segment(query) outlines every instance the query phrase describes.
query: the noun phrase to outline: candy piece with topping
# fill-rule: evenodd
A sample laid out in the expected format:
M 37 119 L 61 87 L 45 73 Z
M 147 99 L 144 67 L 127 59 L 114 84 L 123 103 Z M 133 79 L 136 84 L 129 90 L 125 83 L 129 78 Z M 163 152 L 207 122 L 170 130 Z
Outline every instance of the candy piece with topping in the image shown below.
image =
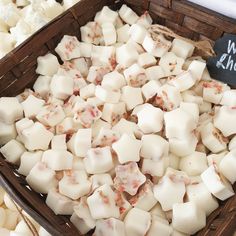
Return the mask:
M 129 30 L 130 38 L 137 43 L 142 44 L 144 40 L 144 39 L 148 32 L 146 28 L 143 26 L 139 24 L 132 24 Z
M 0 131 L 1 129 L 0 136 L 0 146 L 5 144 L 11 140 L 16 138 L 17 134 L 16 129 L 14 124 L 11 125 L 3 123 L 4 122 L 0 122 Z
M 100 25 L 96 22 L 88 22 L 84 27 L 83 25 L 80 29 L 81 33 L 81 38 L 83 42 L 97 45 L 99 44 L 102 37 L 102 31 Z
M 179 39 L 175 38 L 172 43 L 172 47 L 171 52 L 175 53 L 178 57 L 180 57 L 184 59 L 188 59 L 186 58 L 191 57 L 194 51 L 195 47 L 190 43 L 181 39 Z
M 121 101 L 122 101 L 126 103 L 126 109 L 129 111 L 136 107 L 138 105 L 143 104 L 143 99 L 142 95 L 141 88 L 136 88 L 129 86 L 124 86 L 122 89 Z
M 126 192 L 133 196 L 136 194 L 140 186 L 146 181 L 146 177 L 141 173 L 138 166 L 136 162 L 131 162 L 125 165 L 119 165 L 115 168 L 116 176 L 114 180 L 114 186 L 118 191 L 122 192 Z
M 56 56 L 50 53 L 49 53 L 44 56 L 41 56 L 37 58 L 37 64 L 38 64 L 36 69 L 36 73 L 42 75 L 47 76 L 51 76 L 55 74 L 58 70 L 60 65 L 58 61 Z
M 55 49 L 56 52 L 60 57 L 63 61 L 67 61 L 75 58 L 79 58 L 81 55 L 80 50 L 79 43 L 78 39 L 74 36 L 65 35 Z
M 139 18 L 137 14 L 130 8 L 127 5 L 123 4 L 119 11 L 119 15 L 123 21 L 131 25 L 135 23 L 138 19 Z
M 169 50 L 171 46 L 171 42 L 165 39 L 165 37 L 161 34 L 160 34 L 156 36 L 149 34 L 147 34 L 144 39 L 143 43 L 142 44 L 143 48 L 149 53 L 156 57 L 161 57 Z
M 74 121 L 72 117 L 66 117 L 62 122 L 57 125 L 56 126 L 56 134 L 59 135 L 64 134 L 69 135 L 75 133 L 79 128 L 83 128 L 81 127 L 83 126 L 78 123 L 74 122 Z
M 129 30 L 130 30 L 130 26 L 127 24 L 126 24 L 121 27 L 117 29 L 117 42 L 120 43 L 127 43 L 130 37 Z
M 149 212 L 136 208 L 132 208 L 128 213 L 125 218 L 124 221 L 125 225 L 126 235 L 133 236 L 141 236 L 146 235 L 150 227 L 151 223 L 151 215 Z
M 55 135 L 52 140 L 51 143 L 51 149 L 60 150 L 67 150 L 66 141 L 66 134 L 61 134 L 63 135 Z
M 17 120 L 21 119 L 23 116 L 23 109 L 21 105 L 15 97 L 1 97 L 0 100 L 0 121 L 5 123 L 8 124 L 12 124 Z
M 236 121 L 235 123 L 236 115 L 236 109 L 233 107 L 231 107 L 223 106 L 219 108 L 218 113 L 217 111 L 214 117 L 214 123 L 215 127 L 219 129 L 225 137 L 227 137 L 233 134 L 236 134 Z
M 114 125 L 118 122 L 119 122 L 122 117 L 126 114 L 126 107 L 124 102 L 120 102 L 115 104 L 109 103 L 105 103 L 103 107 L 102 116 L 101 118 L 106 121 L 112 125 Z
M 200 208 L 193 202 L 188 202 L 184 203 L 178 203 L 174 204 L 173 209 L 173 213 L 172 224 L 174 228 L 184 233 L 192 235 L 196 233 L 198 231 L 206 226 L 206 215 L 204 211 Z
M 35 165 L 30 171 L 26 178 L 27 183 L 29 184 L 31 188 L 40 193 L 48 193 L 49 190 L 57 186 L 58 182 L 56 178 L 56 172 L 48 167 L 47 167 L 46 163 L 40 162 L 39 162 L 35 164 Z
M 87 77 L 87 81 L 88 81 L 95 84 L 96 85 L 101 84 L 102 80 L 103 80 L 103 76 L 110 72 L 109 68 L 102 66 L 91 66 L 89 69 L 88 75 Z
M 115 25 L 116 22 L 118 17 L 118 13 L 117 12 L 110 9 L 109 7 L 105 6 L 104 6 L 101 11 L 97 13 L 95 17 L 95 21 L 99 23 L 100 25 L 106 22 L 107 22 L 111 23 Z
M 45 128 L 41 123 L 37 122 L 36 121 L 33 125 L 28 128 L 24 129 L 22 132 L 22 140 L 25 146 L 29 151 L 40 150 L 47 150 L 50 142 L 51 141 L 53 137 L 53 133 L 52 133 Z
M 228 153 L 228 151 L 224 150 L 226 151 L 219 152 L 221 153 L 214 154 L 212 153 L 207 156 L 208 166 L 213 165 L 213 164 L 216 165 L 219 169 L 219 166 L 222 160 Z
M 81 57 L 89 58 L 91 57 L 92 47 L 93 45 L 90 43 L 80 42 L 79 46 L 80 48 Z
M 220 102 L 221 105 L 226 106 L 232 107 L 236 107 L 236 89 L 230 89 L 232 90 L 227 90 L 223 92 L 223 94 L 222 98 Z
M 117 154 L 119 162 L 122 164 L 132 161 L 138 162 L 140 159 L 140 150 L 142 145 L 142 141 L 141 141 L 129 136 L 128 134 L 123 134 L 120 139 L 116 142 L 112 144 L 112 147 L 113 149 Z
M 93 191 L 99 187 L 105 184 L 107 184 L 111 186 L 113 185 L 113 181 L 110 174 L 95 174 L 90 177 L 90 180 L 92 184 L 92 191 Z
M 188 68 L 188 69 L 196 80 L 200 80 L 202 78 L 204 71 L 206 67 L 206 62 L 198 60 L 193 60 L 190 64 Z
M 106 88 L 99 85 L 97 85 L 95 91 L 95 96 L 104 102 L 109 103 L 118 103 L 120 99 L 121 95 L 119 91 L 114 91 L 109 88 Z
M 62 106 L 61 106 L 57 104 L 51 104 L 44 106 L 37 115 L 36 117 L 40 122 L 46 126 L 48 126 L 52 127 L 57 125 L 63 121 L 65 117 L 65 114 L 63 109 Z
M 165 77 L 164 71 L 163 70 L 161 66 L 153 66 L 151 67 L 150 67 L 146 69 L 146 73 L 148 80 L 158 80 L 164 77 Z
M 96 88 L 95 84 L 91 83 L 92 84 L 87 85 L 80 89 L 80 97 L 83 99 L 87 99 L 91 97 L 94 97 L 95 93 L 95 88 Z
M 85 158 L 84 159 L 84 163 L 86 171 L 90 174 L 99 174 L 104 173 L 110 171 L 113 167 L 114 166 L 111 153 L 110 147 L 104 147 L 102 148 L 93 148 L 89 149 Z
M 89 210 L 86 197 L 82 197 L 79 202 L 79 204 L 74 207 L 74 212 L 70 219 L 71 221 L 75 226 L 78 229 L 79 233 L 83 235 L 87 233 L 92 229 L 95 228 L 96 222 L 92 217 Z
M 103 79 L 101 85 L 104 87 L 109 87 L 114 90 L 117 90 L 121 88 L 126 85 L 126 81 L 123 75 L 120 73 L 116 71 L 112 71 L 114 72 L 111 72 L 103 76 Z
M 73 159 L 73 155 L 69 152 L 65 150 L 53 150 L 49 149 L 43 153 L 42 160 L 43 162 L 47 164 L 47 166 L 56 171 L 65 170 L 71 169 L 72 167 Z
M 217 153 L 222 151 L 226 149 L 228 141 L 228 139 L 224 137 L 222 133 L 216 128 L 214 126 L 211 122 L 202 127 L 201 132 L 201 138 L 203 143 L 208 149 L 214 153 Z M 224 120 L 224 125 L 228 125 L 226 123 L 226 120 Z
M 119 208 L 120 215 L 120 219 L 123 220 L 127 213 L 132 207 L 130 203 L 127 200 L 124 194 L 116 190 L 115 193 L 115 200 L 116 204 Z
M 74 115 L 73 119 L 76 123 L 80 123 L 83 127 L 88 128 L 90 128 L 92 124 L 93 124 L 102 116 L 102 112 L 95 106 L 90 104 L 87 102 L 78 102 L 74 105 L 73 112 L 74 110 Z
M 145 27 L 145 28 L 149 28 L 153 21 L 148 11 L 145 11 L 139 18 L 137 22 L 136 23 L 141 25 Z
M 49 76 L 39 76 L 35 82 L 33 86 L 34 91 L 38 94 L 43 98 L 46 98 L 48 95 L 50 91 L 50 89 L 51 77 Z
M 138 63 L 140 66 L 144 68 L 148 68 L 156 65 L 157 61 L 154 56 L 149 53 L 143 53 L 139 55 L 138 59 Z
M 165 169 L 165 158 L 159 159 L 161 160 L 156 160 L 148 159 L 144 158 L 142 161 L 142 165 L 141 170 L 143 174 L 148 174 L 154 177 L 159 177 L 163 176 Z
M 110 146 L 114 143 L 119 140 L 120 136 L 120 135 L 117 131 L 109 129 L 110 128 L 104 128 L 102 127 L 99 132 L 95 139 L 94 138 L 92 146 L 95 147 L 103 147 Z
M 219 205 L 217 201 L 211 194 L 207 188 L 204 183 L 200 183 L 196 184 L 192 184 L 187 186 L 186 189 L 187 190 L 186 194 L 188 201 L 193 202 L 195 202 L 198 207 L 205 211 L 207 216 L 211 214 L 213 211 L 219 207 Z
M 64 175 L 63 177 L 59 182 L 59 192 L 65 196 L 66 196 L 74 200 L 76 200 L 84 196 L 90 192 L 91 187 L 91 183 L 88 179 L 86 172 L 82 170 L 67 170 L 69 171 L 64 171 Z
M 128 85 L 134 87 L 140 87 L 146 83 L 147 79 L 145 71 L 146 70 L 137 64 L 134 64 L 125 70 L 124 71 L 124 75 Z
M 153 186 L 152 182 L 149 180 L 141 187 L 136 195 L 129 199 L 130 204 L 134 207 L 141 209 L 145 211 L 149 211 L 157 202 L 156 198 L 154 197 L 153 190 L 152 191 Z
M 124 222 L 121 221 L 117 219 L 113 218 L 108 218 L 110 219 L 102 220 L 98 220 L 96 223 L 96 228 L 94 233 L 93 236 L 125 236 L 125 227 Z
M 219 169 L 222 174 L 223 174 L 233 185 L 236 180 L 236 174 L 235 176 L 236 170 L 236 150 L 233 150 L 227 154 L 222 160 L 219 165 Z
M 225 179 L 225 177 L 220 174 L 217 167 L 213 164 L 214 165 L 209 166 L 209 168 L 202 173 L 201 176 L 203 182 L 209 191 L 217 198 L 223 201 L 227 199 L 235 194 L 233 189 L 229 182 Z
M 101 27 L 102 27 L 103 38 L 106 46 L 112 45 L 116 43 L 117 39 L 117 36 L 115 27 L 113 23 L 107 22 L 106 23 L 102 23 Z
M 199 119 L 199 108 L 198 104 L 185 102 L 181 102 L 180 105 L 180 109 L 181 109 L 187 112 L 192 115 L 196 123 L 198 123 Z
M 52 189 L 50 190 L 49 191 L 46 199 L 46 203 L 52 210 L 56 215 L 72 215 L 74 210 L 73 209 L 76 204 L 78 204 L 77 202 L 73 202 L 72 200 L 67 197 L 60 194 L 57 189 Z
M 107 122 L 106 122 L 101 119 L 98 120 L 93 124 L 91 128 L 92 128 L 92 136 L 93 138 L 99 135 L 99 133 L 102 128 L 107 129 L 111 129 L 111 125 Z
M 95 190 L 94 193 L 87 198 L 87 202 L 92 218 L 98 220 L 96 219 L 111 218 L 109 217 L 119 218 L 120 214 L 119 209 L 116 205 L 115 200 L 115 194 L 109 185 L 105 184 Z

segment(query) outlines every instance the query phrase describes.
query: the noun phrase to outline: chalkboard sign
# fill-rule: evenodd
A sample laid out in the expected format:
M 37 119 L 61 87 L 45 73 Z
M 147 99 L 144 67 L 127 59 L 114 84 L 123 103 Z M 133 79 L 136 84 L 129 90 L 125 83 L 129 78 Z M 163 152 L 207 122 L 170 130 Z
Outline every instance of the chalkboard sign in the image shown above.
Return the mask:
M 208 59 L 207 64 L 208 69 L 212 78 L 226 83 L 230 85 L 236 86 L 236 35 L 230 34 L 224 34 L 224 36 L 216 41 L 214 48 L 215 54 L 216 52 L 216 57 L 212 57 Z

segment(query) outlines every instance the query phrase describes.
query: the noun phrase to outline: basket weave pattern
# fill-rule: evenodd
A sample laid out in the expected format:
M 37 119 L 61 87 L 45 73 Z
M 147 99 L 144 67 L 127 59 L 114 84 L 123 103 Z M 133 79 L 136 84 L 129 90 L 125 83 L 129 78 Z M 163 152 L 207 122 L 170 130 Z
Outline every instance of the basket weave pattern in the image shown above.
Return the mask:
M 31 87 L 37 78 L 36 70 L 37 57 L 45 54 L 49 51 L 55 54 L 54 49 L 61 39 L 64 34 L 80 36 L 80 27 L 89 21 L 93 19 L 97 11 L 101 10 L 104 5 L 108 5 L 117 10 L 122 3 L 126 3 L 140 15 L 147 9 L 156 23 L 163 24 L 182 36 L 196 40 L 207 39 L 212 43 L 224 33 L 236 33 L 236 21 L 196 5 L 183 0 L 127 0 L 123 1 L 107 0 L 81 0 L 79 3 L 55 19 L 48 25 L 39 31 L 20 46 L 15 49 L 0 61 L 0 96 L 14 96 L 20 93 L 27 87 Z M 44 197 L 28 188 L 24 178 L 16 173 L 16 167 L 6 163 L 0 154 L 0 182 L 6 186 L 8 192 L 18 204 L 32 216 L 52 234 L 56 236 L 69 235 L 74 236 L 78 234 L 75 228 L 70 222 L 67 217 L 57 216 L 46 206 Z M 208 217 L 207 226 L 196 235 L 200 236 L 209 236 L 214 235 L 231 236 L 236 229 L 236 197 L 234 196 L 226 202 L 222 203 L 220 207 Z

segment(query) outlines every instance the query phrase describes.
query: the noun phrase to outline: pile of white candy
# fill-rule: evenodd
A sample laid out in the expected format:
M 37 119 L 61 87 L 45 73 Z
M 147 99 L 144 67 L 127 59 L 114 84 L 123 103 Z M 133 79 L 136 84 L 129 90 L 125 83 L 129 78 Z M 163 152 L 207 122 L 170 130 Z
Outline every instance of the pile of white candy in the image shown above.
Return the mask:
M 53 0 L 0 0 L 0 59 L 4 56 L 14 48 L 20 44 L 35 32 L 64 11 L 72 6 L 80 0 L 64 0 L 61 4 Z
M 3 236 L 34 236 L 25 222 L 22 218 L 20 214 L 17 210 L 16 205 L 9 197 L 0 185 L 0 235 Z M 27 217 L 31 222 L 35 228 L 38 232 L 39 236 L 51 236 L 41 227 L 28 215 L 23 211 L 22 212 L 26 218 Z
M 105 7 L 96 16 L 94 22 L 90 22 L 81 28 L 82 43 L 72 36 L 64 36 L 55 50 L 62 60 L 64 65 L 59 64 L 56 56 L 49 54 L 38 58 L 38 66 L 36 72 L 40 74 L 33 87 L 34 91 L 27 89 L 17 97 L 4 97 L 0 99 L 0 142 L 3 146 L 0 151 L 9 162 L 20 165 L 18 172 L 26 177 L 27 182 L 36 191 L 47 195 L 46 204 L 58 215 L 72 215 L 71 220 L 82 235 L 94 229 L 94 236 L 122 236 L 189 235 L 195 233 L 206 225 L 206 217 L 219 206 L 217 200 L 225 200 L 234 195 L 232 185 L 236 180 L 236 91 L 225 84 L 211 79 L 207 71 L 205 60 L 199 57 L 191 57 L 195 48 L 187 42 L 177 39 L 172 42 L 159 35 L 154 38 L 148 30 L 153 21 L 147 12 L 140 17 L 124 4 L 118 13 Z

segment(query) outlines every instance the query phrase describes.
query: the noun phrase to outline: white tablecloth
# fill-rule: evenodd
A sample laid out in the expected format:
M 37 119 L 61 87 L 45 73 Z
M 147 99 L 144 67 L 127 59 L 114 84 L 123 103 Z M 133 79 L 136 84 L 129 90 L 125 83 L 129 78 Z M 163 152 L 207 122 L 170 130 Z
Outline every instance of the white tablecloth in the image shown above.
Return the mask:
M 236 19 L 236 0 L 188 0 L 190 1 L 203 6 L 210 9 L 220 13 L 229 17 L 234 18 Z

